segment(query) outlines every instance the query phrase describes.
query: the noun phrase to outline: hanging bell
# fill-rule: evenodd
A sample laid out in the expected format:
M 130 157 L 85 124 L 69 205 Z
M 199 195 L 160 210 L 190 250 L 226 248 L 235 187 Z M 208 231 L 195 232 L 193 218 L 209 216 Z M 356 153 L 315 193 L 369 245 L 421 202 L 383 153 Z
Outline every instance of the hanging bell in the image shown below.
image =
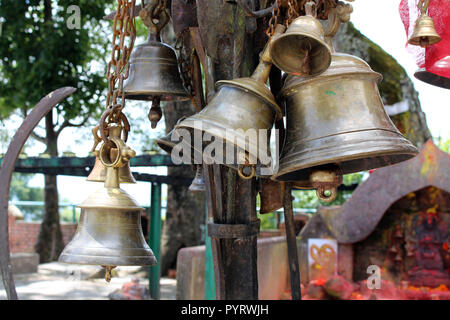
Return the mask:
M 433 19 L 423 12 L 416 21 L 413 33 L 409 39 L 408 38 L 408 43 L 412 45 L 420 46 L 424 48 L 432 45 L 437 43 L 441 41 L 440 35 L 436 32 L 434 24 Z
M 93 148 L 93 152 L 96 157 L 96 160 L 93 168 L 86 181 L 95 182 L 105 182 L 106 178 L 106 167 L 102 163 L 99 157 L 99 151 L 95 149 L 99 142 L 103 141 L 98 135 L 98 125 L 91 130 L 93 134 L 95 143 Z M 119 183 L 137 183 L 131 172 L 128 161 L 125 166 L 119 168 Z M 107 129 L 110 135 L 119 138 L 122 132 L 122 125 L 117 125 Z M 110 148 L 110 158 L 116 158 L 118 152 L 117 148 Z
M 261 169 L 271 166 L 268 134 L 263 143 L 258 134 L 260 129 L 266 130 L 269 134 L 275 120 L 282 118 L 282 113 L 271 92 L 265 84 L 268 78 L 271 66 L 271 60 L 266 46 L 261 58 L 259 65 L 251 77 L 219 81 L 216 84 L 218 92 L 207 106 L 198 113 L 185 119 L 175 126 L 175 130 L 185 129 L 191 132 L 192 139 L 191 145 L 195 147 L 195 136 L 202 138 L 201 151 L 206 149 L 211 142 L 207 141 L 204 137 L 208 135 L 219 141 L 223 142 L 223 152 L 217 150 L 215 154 L 220 153 L 227 159 L 220 158 L 218 163 L 237 169 L 242 179 L 250 179 L 256 175 L 261 175 Z M 248 143 L 249 137 L 248 132 L 255 133 L 255 140 Z M 275 31 L 277 34 L 284 31 L 284 26 L 278 25 Z M 203 158 L 211 159 L 208 154 L 203 153 Z M 262 159 L 260 155 L 267 156 L 270 160 Z
M 309 3 L 309 6 L 305 5 L 307 15 L 299 17 L 292 21 L 285 33 L 277 36 L 271 44 L 270 53 L 274 65 L 284 72 L 300 75 L 308 74 L 314 76 L 323 72 L 330 66 L 331 60 L 331 51 L 325 40 L 324 30 L 319 21 L 315 18 L 316 12 L 313 4 Z
M 141 211 L 143 210 L 129 194 L 120 188 L 119 181 L 119 167 L 124 166 L 135 153 L 130 149 L 118 138 L 110 138 L 118 150 L 116 158 L 109 158 L 110 151 L 104 143 L 101 147 L 99 157 L 102 163 L 106 168 L 106 178 L 104 187 L 95 192 L 79 206 L 82 210 L 78 227 L 73 239 L 64 249 L 59 258 L 60 262 L 76 264 L 101 265 L 107 270 L 105 279 L 109 282 L 111 275 L 111 270 L 117 266 L 130 266 L 134 265 L 147 266 L 156 265 L 155 256 L 143 237 L 141 222 Z
M 135 47 L 130 57 L 130 65 L 129 76 L 124 84 L 125 99 L 152 101 L 155 96 L 159 96 L 161 101 L 174 100 L 186 100 L 191 97 L 184 87 L 180 74 L 176 54 L 173 48 L 168 45 L 161 42 L 154 33 L 150 32 L 146 43 Z
M 191 184 L 189 188 L 190 191 L 197 192 L 204 192 L 205 190 L 205 182 L 203 174 L 203 169 L 202 165 L 197 165 L 196 168 L 196 174 L 194 179 Z
M 86 181 L 95 182 L 105 182 L 106 178 L 106 167 L 103 165 L 98 156 L 98 151 L 94 151 L 95 157 L 96 155 L 96 160 L 93 168 Z M 123 167 L 119 168 L 119 179 L 120 183 L 128 183 L 133 184 L 137 182 L 131 172 L 130 168 L 129 163 Z M 111 152 L 113 156 L 117 153 L 117 149 L 113 148 L 112 147 Z
M 372 70 L 367 63 L 357 57 L 340 53 L 334 53 L 330 68 L 318 77 L 301 77 L 290 75 L 286 78 L 281 94 L 286 104 L 286 134 L 285 143 L 280 157 L 279 170 L 273 178 L 280 181 L 291 181 L 302 188 L 312 189 L 322 187 L 318 194 L 321 200 L 332 201 L 337 193 L 336 189 L 342 181 L 342 175 L 381 167 L 404 161 L 414 156 L 419 152 L 409 141 L 402 136 L 385 112 L 377 85 L 382 76 Z

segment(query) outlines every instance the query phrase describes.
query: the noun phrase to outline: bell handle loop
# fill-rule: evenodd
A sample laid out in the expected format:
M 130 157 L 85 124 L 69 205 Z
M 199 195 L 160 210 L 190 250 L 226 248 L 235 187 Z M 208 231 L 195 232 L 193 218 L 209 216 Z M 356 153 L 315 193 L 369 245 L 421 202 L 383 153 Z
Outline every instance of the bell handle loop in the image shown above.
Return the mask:
M 130 159 L 136 155 L 136 152 L 126 145 L 120 137 L 116 136 L 117 137 L 110 137 L 110 141 L 117 149 L 117 153 L 115 158 L 111 159 L 108 157 L 111 146 L 110 148 L 106 143 L 102 145 L 99 151 L 99 158 L 103 165 L 108 168 L 108 167 L 119 168 L 124 167 L 130 160 Z
M 249 180 L 253 178 L 256 174 L 256 170 L 255 166 L 251 165 L 239 165 L 238 169 L 238 173 L 241 178 L 245 180 Z M 245 174 L 243 171 L 245 167 L 249 167 L 251 168 L 251 172 L 249 175 L 245 175 Z
M 305 5 L 305 11 L 306 15 L 313 16 L 311 17 L 317 18 L 317 14 L 316 3 L 313 1 L 308 1 Z
M 329 15 L 328 22 L 325 28 L 324 32 L 326 41 L 332 53 L 336 52 L 335 51 L 332 41 L 335 36 L 339 30 L 342 23 L 346 23 L 349 22 L 351 13 L 353 12 L 353 6 L 350 4 L 346 4 L 342 2 L 338 2 L 337 6 L 331 10 Z
M 144 24 L 149 29 L 150 33 L 153 33 L 158 40 L 160 37 L 160 33 L 163 28 L 167 25 L 170 19 L 166 10 L 161 5 L 160 0 L 153 0 L 146 5 L 142 7 L 141 12 L 140 10 L 139 15 Z M 152 20 L 157 16 L 158 22 L 156 23 Z
M 428 9 L 430 1 L 431 0 L 419 0 L 417 6 L 422 15 L 427 14 Z
M 316 193 L 318 197 L 321 201 L 327 202 L 331 202 L 335 200 L 338 194 L 337 189 L 336 187 L 328 188 L 323 187 L 319 187 L 316 189 Z M 331 193 L 328 196 L 326 193 L 327 191 Z

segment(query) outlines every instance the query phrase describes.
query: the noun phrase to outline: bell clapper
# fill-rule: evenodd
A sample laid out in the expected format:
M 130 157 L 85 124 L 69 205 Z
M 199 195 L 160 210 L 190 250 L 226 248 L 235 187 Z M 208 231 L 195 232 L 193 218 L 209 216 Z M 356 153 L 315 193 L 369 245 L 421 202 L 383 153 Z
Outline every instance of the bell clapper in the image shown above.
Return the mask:
M 245 153 L 243 156 L 245 160 L 245 164 L 240 164 L 238 167 L 238 173 L 241 178 L 245 180 L 249 180 L 253 178 L 256 174 L 256 169 L 255 165 L 249 163 L 249 157 L 248 153 Z M 250 169 L 250 173 L 248 173 L 248 169 Z
M 331 202 L 335 200 L 338 194 L 337 189 L 342 183 L 342 170 L 338 165 L 333 165 L 333 166 L 321 169 L 317 169 L 312 172 L 310 176 L 310 182 L 312 186 L 316 189 L 316 193 L 318 197 L 321 201 L 327 202 Z
M 155 129 L 157 125 L 157 124 L 162 117 L 162 110 L 160 106 L 160 100 L 161 100 L 160 96 L 154 96 L 152 100 L 152 106 L 148 115 L 149 121 L 150 119 L 152 129 Z
M 116 269 L 116 266 L 103 266 L 101 267 L 105 268 L 105 281 L 109 283 L 110 282 L 112 277 L 111 272 L 115 267 Z

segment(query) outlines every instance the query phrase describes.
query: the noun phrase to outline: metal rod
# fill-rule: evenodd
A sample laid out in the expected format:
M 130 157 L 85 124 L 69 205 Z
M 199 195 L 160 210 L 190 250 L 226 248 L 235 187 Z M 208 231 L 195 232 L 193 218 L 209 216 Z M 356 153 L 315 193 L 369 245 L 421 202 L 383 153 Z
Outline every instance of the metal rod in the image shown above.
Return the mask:
M 161 264 L 160 260 L 161 234 L 161 184 L 157 184 L 153 183 L 151 187 L 151 199 L 150 220 L 149 241 L 149 245 L 153 251 L 157 261 L 157 265 L 149 267 L 149 288 L 151 297 L 156 300 L 160 300 L 160 284 Z
M 11 179 L 15 166 L 16 161 L 23 147 L 29 136 L 37 125 L 45 115 L 53 109 L 56 105 L 76 91 L 76 89 L 71 87 L 66 87 L 55 90 L 42 99 L 33 109 L 29 115 L 25 119 L 13 138 L 3 159 L 0 169 L 0 269 L 5 289 L 8 299 L 13 300 L 17 300 L 18 298 L 13 277 L 10 256 L 8 225 L 8 205 Z
M 205 233 L 205 275 L 204 273 L 205 279 L 204 289 L 205 295 L 205 300 L 216 300 L 215 283 L 214 268 L 211 238 L 206 231 Z M 206 222 L 210 221 L 208 206 L 208 201 L 206 204 Z
M 301 300 L 300 274 L 299 265 L 296 237 L 294 223 L 294 218 L 292 204 L 291 191 L 292 187 L 290 183 L 285 183 L 284 202 L 284 209 L 286 232 L 286 238 L 288 250 L 291 288 L 292 300 Z

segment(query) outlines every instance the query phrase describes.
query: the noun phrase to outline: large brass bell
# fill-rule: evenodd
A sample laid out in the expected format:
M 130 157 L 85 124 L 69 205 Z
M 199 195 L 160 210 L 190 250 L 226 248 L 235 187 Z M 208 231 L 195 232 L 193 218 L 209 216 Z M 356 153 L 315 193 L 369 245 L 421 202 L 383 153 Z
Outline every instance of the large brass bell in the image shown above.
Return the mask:
M 418 151 L 409 141 L 402 136 L 385 112 L 377 85 L 383 76 L 371 70 L 367 63 L 356 57 L 346 54 L 334 53 L 330 68 L 318 77 L 301 77 L 290 75 L 286 78 L 281 94 L 286 103 L 286 139 L 280 158 L 279 171 L 273 178 L 280 181 L 292 181 L 298 187 L 311 189 L 317 188 L 319 198 L 325 201 L 332 201 L 336 194 L 336 189 L 342 181 L 342 175 L 385 166 L 406 160 L 416 155 Z
M 441 37 L 436 31 L 434 24 L 433 19 L 427 15 L 426 10 L 428 8 L 423 8 L 420 16 L 415 23 L 414 29 L 413 33 L 408 40 L 408 44 L 424 47 L 430 46 L 437 43 L 441 41 Z
M 218 92 L 207 106 L 198 113 L 185 119 L 175 126 L 176 131 L 183 129 L 191 132 L 193 149 L 195 144 L 194 137 L 202 137 L 202 146 L 196 150 L 203 151 L 203 160 L 212 159 L 204 152 L 211 142 L 204 138 L 207 134 L 216 140 L 223 142 L 223 155 L 227 155 L 226 159 L 219 159 L 220 163 L 239 170 L 239 175 L 246 180 L 261 174 L 261 168 L 271 167 L 271 162 L 261 158 L 261 154 L 270 157 L 270 151 L 268 147 L 269 139 L 260 143 L 259 128 L 268 131 L 273 127 L 274 120 L 282 118 L 282 113 L 271 92 L 265 84 L 268 78 L 271 66 L 271 60 L 266 46 L 261 58 L 259 65 L 251 77 L 219 81 L 216 84 Z M 249 146 L 247 132 L 256 133 L 255 141 Z M 280 34 L 285 28 L 279 24 L 275 31 Z M 228 157 L 232 152 L 231 161 Z
M 331 51 L 325 40 L 324 31 L 322 26 L 319 21 L 315 18 L 316 14 L 313 3 L 308 3 L 305 7 L 307 15 L 299 17 L 292 21 L 285 33 L 279 35 L 271 42 L 270 53 L 274 65 L 284 72 L 300 75 L 309 74 L 312 76 L 317 75 L 325 71 L 329 66 L 331 62 Z
M 124 166 L 135 153 L 130 149 L 118 137 L 111 137 L 111 140 L 118 150 L 116 158 L 110 158 L 110 148 L 103 144 L 100 150 L 99 158 L 107 169 L 106 178 L 104 186 L 90 196 L 79 206 L 82 210 L 78 227 L 75 235 L 71 242 L 65 247 L 59 258 L 60 262 L 76 264 L 101 265 L 106 269 L 106 280 L 110 282 L 111 270 L 117 266 L 128 266 L 135 265 L 144 266 L 156 265 L 156 258 L 144 238 L 141 223 L 141 211 L 143 210 L 129 194 L 120 188 L 118 168 Z

